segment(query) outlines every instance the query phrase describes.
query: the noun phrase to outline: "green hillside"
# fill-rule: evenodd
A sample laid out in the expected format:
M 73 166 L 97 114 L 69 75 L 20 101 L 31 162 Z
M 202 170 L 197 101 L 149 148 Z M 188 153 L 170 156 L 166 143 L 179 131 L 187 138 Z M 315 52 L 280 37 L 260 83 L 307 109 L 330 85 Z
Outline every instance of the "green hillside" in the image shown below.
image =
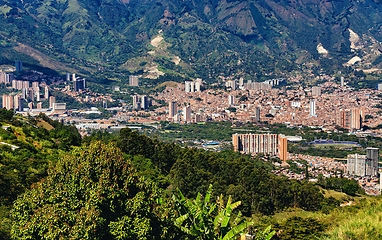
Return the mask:
M 41 116 L 28 119 L 17 116 L 13 116 L 13 112 L 4 109 L 0 109 L 0 146 L 0 230 L 0 239 L 6 239 L 10 232 L 11 222 L 9 215 L 9 211 L 13 203 L 20 194 L 37 182 L 47 176 L 48 169 L 55 164 L 59 156 L 75 146 L 81 145 L 81 138 L 77 131 L 73 131 L 73 127 L 64 125 L 49 119 L 45 116 Z M 42 127 L 38 127 L 41 123 Z M 51 130 L 48 131 L 45 127 Z

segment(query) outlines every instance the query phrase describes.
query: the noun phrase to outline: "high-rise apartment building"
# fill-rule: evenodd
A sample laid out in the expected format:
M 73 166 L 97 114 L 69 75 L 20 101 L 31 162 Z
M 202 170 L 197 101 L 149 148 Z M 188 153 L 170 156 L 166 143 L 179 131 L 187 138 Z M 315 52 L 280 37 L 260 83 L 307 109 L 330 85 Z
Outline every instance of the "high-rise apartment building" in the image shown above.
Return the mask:
M 12 88 L 19 90 L 26 89 L 24 88 L 29 88 L 29 81 L 16 80 L 12 80 L 11 82 L 12 84 Z
M 185 81 L 185 92 L 187 93 L 191 92 L 191 88 L 190 83 L 189 81 Z
M 199 113 L 195 115 L 195 121 L 196 123 L 201 122 L 201 113 L 200 115 Z
M 49 108 L 53 109 L 53 105 L 55 102 L 55 97 L 54 96 L 50 96 L 49 99 Z
M 24 99 L 23 100 L 22 96 L 19 95 L 15 95 L 14 98 L 14 110 L 17 111 L 23 111 Z
M 22 88 L 23 89 L 29 89 L 30 85 L 29 81 L 23 81 Z
M 30 101 L 34 101 L 34 96 L 35 94 L 33 88 L 32 88 L 28 90 L 27 93 L 27 99 L 32 100 Z
M 14 75 L 11 73 L 0 72 L 0 83 L 8 84 L 12 82 L 13 79 L 14 81 Z
M 199 82 L 195 82 L 195 90 L 196 92 L 200 92 L 201 90 L 201 84 Z
M 350 123 L 351 119 L 350 117 L 351 113 L 349 109 L 340 109 L 337 114 L 337 122 L 338 126 L 344 128 L 349 129 L 350 127 Z
M 240 77 L 239 81 L 239 85 L 240 87 L 244 86 L 244 78 L 242 77 Z
M 149 106 L 150 102 L 149 104 L 149 99 L 147 95 L 143 95 L 141 98 L 141 109 L 147 109 L 151 106 Z
M 175 102 L 169 102 L 169 116 L 170 118 L 174 117 L 177 112 L 177 103 Z
M 23 99 L 28 99 L 28 89 L 24 88 L 22 90 L 22 95 Z
M 260 116 L 261 113 L 260 108 L 255 108 L 254 121 L 259 122 L 260 122 L 261 119 Z
M 39 89 L 39 83 L 37 82 L 32 82 L 32 88 L 35 92 L 36 91 Z
M 280 136 L 279 134 L 279 140 L 278 153 L 279 157 L 281 160 L 286 161 L 287 159 L 287 138 L 283 136 Z
M 358 154 L 348 155 L 347 160 L 347 173 L 350 174 L 360 176 L 377 176 L 378 174 L 378 169 L 379 149 L 377 148 L 368 148 L 366 149 L 367 155 L 360 155 Z
M 314 101 L 310 101 L 310 115 L 311 117 L 315 117 L 317 116 L 316 113 L 316 102 Z
M 35 92 L 36 97 L 36 101 L 41 101 L 41 99 L 40 90 L 38 86 L 37 89 Z
M 19 90 L 20 90 L 24 87 L 23 86 L 24 81 L 20 80 L 18 80 L 17 83 L 17 87 L 15 87 Z
M 195 91 L 200 92 L 201 90 L 202 83 L 202 79 L 201 78 L 197 78 L 196 80 L 195 78 Z
M 354 155 L 348 155 L 347 160 L 347 173 L 350 174 L 360 176 L 365 176 L 365 169 L 366 159 L 366 155 L 352 154 Z
M 49 91 L 48 86 L 45 86 L 45 99 L 49 99 Z
M 183 109 L 183 121 L 189 123 L 187 122 L 191 122 L 191 108 L 189 104 L 187 107 L 186 105 Z
M 344 87 L 345 83 L 344 77 L 341 77 L 340 83 L 341 87 Z
M 185 91 L 186 93 L 195 92 L 195 82 L 191 81 L 185 81 Z
M 267 154 L 271 156 L 279 156 L 281 160 L 286 160 L 287 156 L 287 138 L 283 137 L 276 134 L 233 134 L 232 137 L 232 143 L 235 151 L 240 151 L 240 152 L 257 154 L 260 153 Z
M 350 129 L 361 129 L 362 125 L 361 115 L 360 111 L 361 112 L 359 108 L 353 108 L 355 109 L 351 109 L 351 114 Z
M 81 90 L 85 90 L 86 86 L 86 80 L 85 78 L 81 79 L 77 78 L 78 79 L 73 80 L 73 89 L 76 93 L 77 92 Z
M 360 108 L 355 108 L 353 109 L 340 109 L 337 114 L 337 125 L 343 128 L 348 129 L 360 129 L 362 126 L 362 110 L 358 109 Z
M 138 103 L 141 103 L 139 101 L 139 96 L 138 95 L 134 95 L 133 98 L 133 108 L 136 109 L 140 108 L 140 104 L 139 105 L 138 107 Z
M 368 147 L 370 148 L 366 148 L 366 155 L 367 159 L 366 166 L 366 175 L 369 176 L 377 176 L 378 174 L 379 169 L 378 165 L 379 159 L 379 148 L 374 148 Z
M 139 86 L 139 77 L 134 75 L 130 75 L 129 78 L 129 86 Z
M 248 80 L 247 83 L 244 83 L 244 88 L 250 90 L 254 90 L 258 91 L 259 90 L 268 90 L 272 88 L 272 86 L 271 84 L 267 84 L 263 82 L 252 82 L 252 80 Z
M 235 104 L 235 97 L 233 95 L 229 95 L 228 98 L 228 104 L 231 106 Z
M 312 87 L 312 96 L 320 96 L 321 94 L 321 88 L 316 86 L 314 87 Z
M 18 60 L 16 61 L 15 62 L 15 67 L 17 72 L 22 71 L 22 61 Z
M 5 109 L 10 110 L 14 108 L 13 99 L 13 97 L 8 95 L 3 95 L 2 98 L 2 102 L 3 108 L 7 108 Z
M 237 81 L 235 80 L 231 80 L 226 82 L 226 86 L 227 88 L 231 88 L 231 90 L 236 90 L 238 86 Z

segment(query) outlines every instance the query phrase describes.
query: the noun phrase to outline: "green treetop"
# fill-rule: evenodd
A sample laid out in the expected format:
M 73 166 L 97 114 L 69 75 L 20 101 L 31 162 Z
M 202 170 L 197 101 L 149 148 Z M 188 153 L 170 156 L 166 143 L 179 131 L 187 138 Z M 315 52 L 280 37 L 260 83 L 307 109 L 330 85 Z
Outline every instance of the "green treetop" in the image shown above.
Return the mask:
M 26 192 L 15 201 L 11 215 L 13 219 L 12 236 L 16 239 L 158 239 L 170 239 L 164 235 L 167 230 L 164 218 L 159 216 L 162 212 L 160 207 L 157 188 L 151 183 L 140 177 L 131 166 L 130 161 L 125 160 L 121 151 L 112 144 L 107 145 L 100 142 L 96 142 L 86 146 L 77 148 L 69 154 L 58 161 L 56 167 L 50 170 L 47 178 Z

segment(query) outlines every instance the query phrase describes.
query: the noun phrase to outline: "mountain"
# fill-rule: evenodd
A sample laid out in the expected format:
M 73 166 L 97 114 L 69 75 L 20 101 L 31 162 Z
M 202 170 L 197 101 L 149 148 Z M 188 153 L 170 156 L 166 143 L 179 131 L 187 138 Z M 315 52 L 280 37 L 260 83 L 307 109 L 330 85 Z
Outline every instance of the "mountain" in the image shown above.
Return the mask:
M 105 71 L 113 72 L 142 74 L 146 78 L 157 78 L 165 74 L 186 77 L 201 77 L 205 79 L 215 79 L 219 76 L 240 76 L 256 79 L 269 75 L 281 74 L 298 68 L 303 65 L 335 70 L 344 66 L 352 66 L 363 69 L 382 68 L 382 2 L 377 0 L 342 1 L 338 0 L 182 0 L 34 0 L 0 0 L 0 45 L 2 49 L 0 63 L 12 62 L 16 58 L 22 59 L 27 63 L 48 67 L 62 72 L 71 71 L 94 75 L 101 74 Z

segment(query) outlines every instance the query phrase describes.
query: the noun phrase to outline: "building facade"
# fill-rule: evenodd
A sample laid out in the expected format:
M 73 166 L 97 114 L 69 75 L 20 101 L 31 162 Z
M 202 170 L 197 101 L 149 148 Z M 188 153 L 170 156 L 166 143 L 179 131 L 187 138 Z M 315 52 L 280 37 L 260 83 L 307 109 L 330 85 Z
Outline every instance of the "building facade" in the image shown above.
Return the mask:
M 183 110 L 183 121 L 189 123 L 187 122 L 191 122 L 191 108 L 188 104 L 188 106 L 185 106 Z
M 278 156 L 282 160 L 287 160 L 287 139 L 281 135 L 273 134 L 233 134 L 232 137 L 232 143 L 235 151 L 240 151 L 240 152 L 257 154 L 260 153 L 267 154 L 271 156 Z
M 231 106 L 235 104 L 235 97 L 233 95 L 229 95 L 228 98 L 228 104 Z
M 66 110 L 66 103 L 53 103 L 53 111 L 61 111 Z
M 362 155 L 356 154 L 348 155 L 347 160 L 347 173 L 352 175 L 363 176 L 377 176 L 378 174 L 378 169 L 379 149 L 377 148 L 368 148 L 366 149 L 367 155 Z
M 18 60 L 16 61 L 15 62 L 15 67 L 17 72 L 20 71 L 22 71 L 22 61 Z
M 150 103 L 149 99 L 147 95 L 143 95 L 141 98 L 141 109 L 148 109 L 150 107 Z
M 354 130 L 363 128 L 362 127 L 362 114 L 363 116 L 362 110 L 358 109 L 359 108 L 356 108 L 352 109 L 340 109 L 337 114 L 337 125 L 343 128 L 348 129 Z
M 85 78 L 83 79 L 77 79 L 73 80 L 73 87 L 74 91 L 79 92 L 77 91 L 84 90 L 85 90 L 86 86 L 86 80 Z
M 139 86 L 139 78 L 138 76 L 130 75 L 129 78 L 129 86 Z
M 49 99 L 49 108 L 53 109 L 53 105 L 55 102 L 55 97 L 54 96 L 50 96 Z
M 260 122 L 261 120 L 261 116 L 260 118 L 261 113 L 260 108 L 255 108 L 255 112 L 254 119 L 255 122 Z
M 3 95 L 2 98 L 2 102 L 3 108 L 7 108 L 5 109 L 10 110 L 14 108 L 13 103 L 13 97 L 8 95 Z
M 0 83 L 8 84 L 14 80 L 14 75 L 11 73 L 0 72 Z
M 314 101 L 310 101 L 310 115 L 311 117 L 315 117 L 317 116 L 316 113 L 316 102 Z
M 320 96 L 321 94 L 321 88 L 316 86 L 314 87 L 312 87 L 312 96 Z
M 23 111 L 24 100 L 21 95 L 15 95 L 14 98 L 14 110 L 17 111 Z
M 169 102 L 169 116 L 170 118 L 174 117 L 177 112 L 177 103 L 175 102 Z

